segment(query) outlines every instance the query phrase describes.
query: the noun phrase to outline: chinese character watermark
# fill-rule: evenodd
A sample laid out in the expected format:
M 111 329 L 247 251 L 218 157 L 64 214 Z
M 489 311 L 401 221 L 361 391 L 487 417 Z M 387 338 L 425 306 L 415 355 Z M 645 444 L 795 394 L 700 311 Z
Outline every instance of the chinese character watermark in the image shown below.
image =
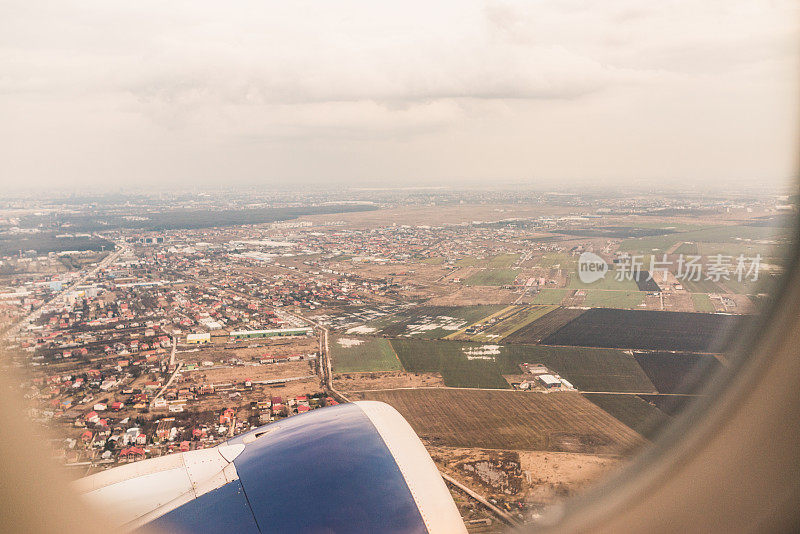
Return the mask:
M 740 282 L 749 281 L 756 282 L 759 278 L 761 255 L 747 257 L 741 254 L 737 257 L 721 254 L 707 256 L 705 264 L 702 263 L 703 257 L 699 255 L 679 255 L 674 259 L 669 259 L 666 253 L 659 258 L 652 254 L 647 262 L 645 256 L 624 254 L 614 261 L 614 280 L 619 281 L 640 281 L 644 272 L 648 273 L 645 280 L 659 279 L 663 282 L 667 281 L 669 273 L 673 273 L 676 279 L 682 281 L 697 282 L 704 280 L 716 282 L 734 280 Z M 578 275 L 581 282 L 588 284 L 603 279 L 610 269 L 609 265 L 602 257 L 590 252 L 585 252 L 580 255 L 578 263 Z

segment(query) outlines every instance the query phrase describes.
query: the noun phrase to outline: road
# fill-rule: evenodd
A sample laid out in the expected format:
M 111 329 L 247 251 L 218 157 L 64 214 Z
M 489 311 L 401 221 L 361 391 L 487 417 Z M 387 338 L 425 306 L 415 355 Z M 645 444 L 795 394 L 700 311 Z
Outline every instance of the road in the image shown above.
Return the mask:
M 5 332 L 4 337 L 8 339 L 16 336 L 23 327 L 32 323 L 39 319 L 41 315 L 53 309 L 57 306 L 63 304 L 65 296 L 99 272 L 115 262 L 128 249 L 124 247 L 120 247 L 120 249 L 104 258 L 98 265 L 58 292 L 55 296 L 12 326 Z
M 170 367 L 175 364 L 175 357 L 177 349 L 177 345 L 178 341 L 177 336 L 172 335 L 172 348 L 170 356 L 169 365 Z
M 406 387 L 378 388 L 363 390 L 350 390 L 351 393 L 363 393 L 392 391 L 411 390 L 452 390 L 513 392 L 521 394 L 554 394 L 570 392 L 575 392 L 583 394 L 626 395 L 631 396 L 645 395 L 650 396 L 699 397 L 705 396 L 701 394 L 681 393 L 660 393 L 652 391 L 644 392 L 591 391 L 579 390 L 560 390 L 556 391 L 534 390 L 526 390 L 506 388 L 488 388 L 466 387 L 444 386 L 410 386 Z
M 159 391 L 153 399 L 150 404 L 150 408 L 152 409 L 154 404 L 157 399 L 161 397 L 164 392 L 173 382 L 180 371 L 182 367 L 184 362 L 180 361 L 177 366 L 175 370 L 172 374 L 168 380 L 164 385 Z
M 329 342 L 329 329 L 322 324 L 290 311 L 286 310 L 282 310 L 283 312 L 307 323 L 312 325 L 320 331 L 320 342 L 319 346 L 320 358 L 320 368 L 324 385 L 338 401 L 350 402 L 349 398 L 334 388 L 332 384 L 332 366 L 330 357 Z
M 520 526 L 521 523 L 514 517 L 487 501 L 487 500 L 477 493 L 440 470 L 440 473 L 443 479 L 448 483 L 456 487 L 477 501 L 484 506 L 504 522 L 511 526 Z

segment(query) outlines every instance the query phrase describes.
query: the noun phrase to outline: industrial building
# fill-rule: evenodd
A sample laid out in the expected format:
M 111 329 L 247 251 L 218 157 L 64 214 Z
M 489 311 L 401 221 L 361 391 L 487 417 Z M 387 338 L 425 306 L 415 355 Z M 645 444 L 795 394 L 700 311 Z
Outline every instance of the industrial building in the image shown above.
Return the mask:
M 310 335 L 314 332 L 312 327 L 301 327 L 297 328 L 279 329 L 255 330 L 245 330 L 233 331 L 229 334 L 232 339 L 245 339 L 271 337 L 284 336 L 293 336 Z
M 560 380 L 554 376 L 550 374 L 543 374 L 538 376 L 539 380 L 543 383 L 546 388 L 559 388 L 562 384 Z
M 195 344 L 210 343 L 210 333 L 206 332 L 204 333 L 193 333 L 187 334 L 186 338 L 186 342 L 191 344 Z

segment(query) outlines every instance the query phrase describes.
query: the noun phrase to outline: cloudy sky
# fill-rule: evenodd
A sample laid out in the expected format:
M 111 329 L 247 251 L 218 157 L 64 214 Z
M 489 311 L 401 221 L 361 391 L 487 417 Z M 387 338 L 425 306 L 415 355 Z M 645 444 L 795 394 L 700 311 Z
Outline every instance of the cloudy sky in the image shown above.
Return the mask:
M 800 2 L 785 0 L 588 1 L 568 0 L 478 1 L 222 1 L 0 0 L 0 184 L 10 187 L 117 187 L 255 184 L 331 184 L 376 185 L 526 182 L 536 185 L 596 183 L 691 184 L 782 183 L 795 175 L 798 122 Z

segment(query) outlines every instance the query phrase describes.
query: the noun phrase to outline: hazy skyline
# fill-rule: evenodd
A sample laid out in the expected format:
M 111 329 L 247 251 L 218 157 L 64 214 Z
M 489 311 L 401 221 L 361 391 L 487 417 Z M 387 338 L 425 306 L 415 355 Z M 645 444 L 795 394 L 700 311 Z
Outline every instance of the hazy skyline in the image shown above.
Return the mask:
M 332 183 L 366 186 L 508 182 L 553 183 L 741 183 L 749 179 L 777 185 L 795 175 L 798 134 L 798 3 L 793 1 L 643 2 L 630 0 L 596 3 L 566 1 L 474 2 L 264 2 L 51 2 L 43 4 L 9 0 L 0 2 L 0 40 L 0 182 L 8 187 L 98 187 L 285 184 Z

